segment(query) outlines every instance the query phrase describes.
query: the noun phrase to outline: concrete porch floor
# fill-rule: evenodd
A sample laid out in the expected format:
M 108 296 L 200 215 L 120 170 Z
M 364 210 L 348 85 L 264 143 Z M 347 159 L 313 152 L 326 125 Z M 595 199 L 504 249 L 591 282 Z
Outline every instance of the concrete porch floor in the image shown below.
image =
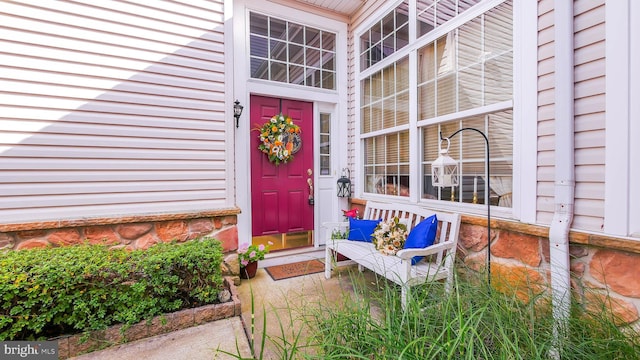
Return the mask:
M 324 272 L 276 281 L 262 268 L 258 269 L 256 276 L 252 279 L 245 280 L 237 287 L 242 306 L 242 316 L 225 319 L 182 330 L 112 347 L 73 358 L 77 360 L 94 360 L 121 359 L 140 360 L 189 359 L 193 360 L 208 359 L 235 359 L 239 357 L 218 353 L 215 349 L 221 349 L 234 354 L 239 354 L 244 359 L 251 359 L 251 336 L 255 339 L 257 359 L 263 350 L 262 359 L 280 359 L 284 356 L 277 344 L 282 342 L 276 338 L 283 337 L 292 342 L 302 327 L 295 321 L 300 309 L 305 309 L 319 302 L 336 301 L 353 292 L 349 272 L 356 267 L 348 266 L 335 271 L 331 280 L 324 279 Z M 264 350 L 260 349 L 265 315 L 267 339 Z M 303 330 L 300 334 L 302 343 L 307 338 Z M 369 272 L 365 272 L 365 278 L 373 275 Z M 252 317 L 254 322 L 252 331 Z

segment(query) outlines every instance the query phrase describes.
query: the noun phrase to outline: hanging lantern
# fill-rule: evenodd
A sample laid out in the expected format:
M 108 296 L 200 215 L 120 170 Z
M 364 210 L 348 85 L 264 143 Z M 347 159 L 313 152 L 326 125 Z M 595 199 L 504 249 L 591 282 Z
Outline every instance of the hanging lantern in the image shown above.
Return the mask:
M 447 138 L 447 148 L 445 149 L 439 148 L 440 155 L 432 164 L 432 185 L 435 187 L 454 187 L 459 185 L 458 164 L 455 160 L 448 155 L 448 151 L 450 143 L 449 139 Z
M 337 196 L 340 197 L 347 197 L 347 198 L 351 197 L 351 183 L 350 179 L 346 175 L 345 170 L 349 171 L 346 168 L 342 170 L 342 175 L 337 181 Z M 350 176 L 350 171 L 349 174 Z

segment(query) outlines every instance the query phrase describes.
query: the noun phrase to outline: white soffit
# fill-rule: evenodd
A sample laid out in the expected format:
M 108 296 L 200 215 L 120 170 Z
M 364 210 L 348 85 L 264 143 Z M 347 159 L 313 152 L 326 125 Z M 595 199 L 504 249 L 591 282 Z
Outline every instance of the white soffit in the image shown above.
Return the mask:
M 352 15 L 354 13 L 364 4 L 365 0 L 295 0 L 298 2 L 302 3 L 327 10 L 333 12 L 348 16 Z

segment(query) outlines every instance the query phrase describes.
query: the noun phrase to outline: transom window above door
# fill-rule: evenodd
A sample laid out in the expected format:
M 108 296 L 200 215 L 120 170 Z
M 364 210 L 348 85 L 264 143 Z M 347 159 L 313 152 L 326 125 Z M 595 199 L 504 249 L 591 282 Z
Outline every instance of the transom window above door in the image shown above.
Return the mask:
M 336 34 L 331 32 L 252 12 L 250 16 L 250 57 L 251 77 L 253 78 L 326 89 L 336 90 Z

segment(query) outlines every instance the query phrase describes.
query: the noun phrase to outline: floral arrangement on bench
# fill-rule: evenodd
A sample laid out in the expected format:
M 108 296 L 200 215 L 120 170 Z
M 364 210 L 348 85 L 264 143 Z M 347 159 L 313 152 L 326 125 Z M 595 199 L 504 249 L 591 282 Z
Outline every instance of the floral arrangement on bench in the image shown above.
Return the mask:
M 380 222 L 376 227 L 372 235 L 372 241 L 379 252 L 385 255 L 395 255 L 400 250 L 404 248 L 408 233 L 407 226 L 401 222 L 397 216 L 386 221 Z

